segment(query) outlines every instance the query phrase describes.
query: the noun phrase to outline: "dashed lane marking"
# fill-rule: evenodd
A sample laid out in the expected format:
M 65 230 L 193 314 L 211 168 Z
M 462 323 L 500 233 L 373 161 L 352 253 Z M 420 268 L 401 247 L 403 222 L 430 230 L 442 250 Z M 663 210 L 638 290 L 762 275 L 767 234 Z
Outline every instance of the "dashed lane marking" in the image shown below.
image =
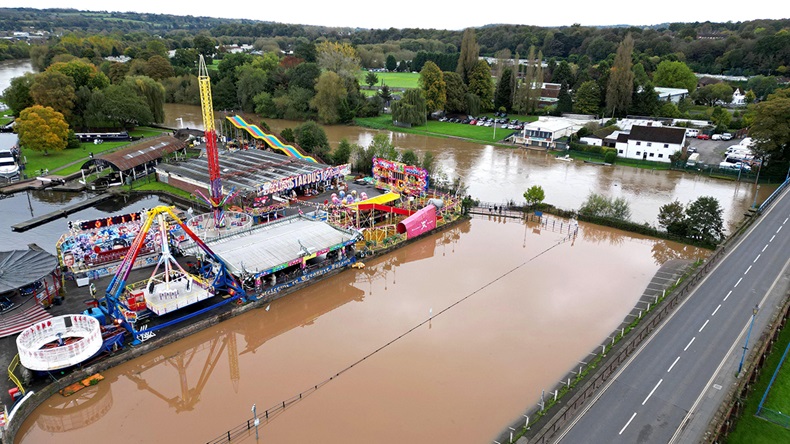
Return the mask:
M 667 372 L 671 372 L 671 371 L 676 364 L 679 360 L 680 356 L 678 356 L 674 361 L 670 367 L 668 368 Z
M 660 379 L 658 382 L 644 400 L 642 404 L 642 405 L 646 405 L 645 404 L 656 390 L 660 385 L 663 381 L 663 379 Z
M 634 412 L 628 421 L 619 432 L 619 435 L 621 435 L 630 424 L 634 418 L 637 414 L 638 413 Z
M 694 341 L 695 339 L 695 337 L 693 337 L 684 349 L 683 351 L 687 351 L 688 349 Z
M 714 316 L 721 307 L 721 305 L 720 303 L 711 315 L 712 316 Z
M 698 332 L 700 332 L 708 325 L 709 321 L 709 320 L 710 319 L 706 320 L 702 327 L 700 328 Z

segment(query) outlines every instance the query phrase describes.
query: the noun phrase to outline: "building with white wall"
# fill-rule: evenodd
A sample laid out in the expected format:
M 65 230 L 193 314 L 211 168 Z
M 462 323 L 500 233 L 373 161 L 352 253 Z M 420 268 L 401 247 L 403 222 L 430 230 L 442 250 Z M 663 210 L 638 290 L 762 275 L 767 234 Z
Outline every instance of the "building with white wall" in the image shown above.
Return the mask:
M 615 146 L 619 157 L 671 163 L 670 155 L 678 151 L 682 151 L 686 137 L 686 130 L 683 128 L 661 127 L 653 126 L 640 126 L 636 125 L 631 128 L 630 133 L 625 137 L 619 137 Z M 619 136 L 626 136 L 623 133 Z

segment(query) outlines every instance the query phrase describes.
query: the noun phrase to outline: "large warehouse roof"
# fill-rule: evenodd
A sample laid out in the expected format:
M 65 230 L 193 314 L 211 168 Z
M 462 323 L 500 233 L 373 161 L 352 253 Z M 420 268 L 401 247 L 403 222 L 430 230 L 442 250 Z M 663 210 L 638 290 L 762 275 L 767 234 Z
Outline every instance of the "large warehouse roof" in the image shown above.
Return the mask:
M 290 178 L 313 175 L 331 168 L 326 165 L 302 160 L 268 151 L 253 149 L 220 154 L 219 160 L 222 184 L 226 192 L 235 187 L 239 192 L 257 191 L 266 184 L 273 184 Z M 206 189 L 209 183 L 208 168 L 208 160 L 202 157 L 175 164 L 161 164 L 157 166 L 157 171 L 166 173 L 176 177 L 180 176 L 194 183 L 202 183 Z
M 37 281 L 50 274 L 58 265 L 57 259 L 54 255 L 40 250 L 31 249 L 29 250 L 22 250 L 4 251 L 0 252 L 0 293 L 12 291 L 30 284 Z
M 347 242 L 358 236 L 356 232 L 339 229 L 325 222 L 313 220 L 300 216 L 293 216 L 274 222 L 268 223 L 252 230 L 220 239 L 212 240 L 207 242 L 212 251 L 224 260 L 233 274 L 239 275 L 243 272 L 258 273 L 286 264 L 294 260 Z M 197 253 L 195 246 L 185 248 L 186 252 Z

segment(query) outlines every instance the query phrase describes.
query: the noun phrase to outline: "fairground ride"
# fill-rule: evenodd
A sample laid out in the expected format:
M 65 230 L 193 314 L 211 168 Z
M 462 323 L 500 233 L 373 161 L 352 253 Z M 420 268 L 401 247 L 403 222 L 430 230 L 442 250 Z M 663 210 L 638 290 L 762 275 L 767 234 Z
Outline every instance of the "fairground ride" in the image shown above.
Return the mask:
M 141 332 L 149 333 L 199 315 L 232 301 L 246 298 L 246 294 L 238 280 L 227 269 L 225 262 L 210 249 L 173 211 L 172 207 L 158 206 L 146 212 L 141 228 L 123 260 L 109 284 L 99 306 L 105 315 L 122 325 L 133 335 L 135 342 L 139 341 Z M 167 217 L 184 230 L 187 236 L 193 240 L 205 256 L 205 263 L 195 271 L 187 271 L 176 261 L 171 252 Z M 148 280 L 128 285 L 126 283 L 133 265 L 146 240 L 147 234 L 156 218 L 160 234 L 154 237 L 154 242 L 161 251 L 158 263 Z M 222 299 L 218 302 L 179 317 L 168 316 L 166 321 L 148 327 L 137 329 L 137 323 L 153 314 L 161 316 L 214 296 L 219 292 L 227 293 L 230 297 Z
M 203 121 L 205 130 L 206 146 L 206 153 L 208 161 L 208 168 L 210 184 L 209 189 L 210 196 L 202 196 L 212 208 L 214 219 L 214 227 L 220 227 L 224 226 L 224 215 L 222 207 L 225 203 L 234 193 L 232 192 L 223 197 L 220 172 L 218 151 L 213 108 L 210 79 L 203 55 L 200 54 L 198 79 L 201 103 Z

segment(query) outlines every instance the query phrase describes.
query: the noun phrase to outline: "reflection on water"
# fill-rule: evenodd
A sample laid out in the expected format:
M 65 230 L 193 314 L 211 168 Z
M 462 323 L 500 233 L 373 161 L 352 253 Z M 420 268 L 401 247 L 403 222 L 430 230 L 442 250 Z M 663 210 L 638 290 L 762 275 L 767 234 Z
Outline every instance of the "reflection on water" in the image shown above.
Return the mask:
M 118 443 L 147 441 L 206 442 L 247 420 L 254 402 L 261 413 L 301 393 L 311 393 L 263 423 L 261 434 L 269 442 L 366 442 L 389 443 L 418 442 L 486 442 L 575 364 L 613 330 L 634 305 L 659 266 L 659 257 L 699 258 L 707 252 L 582 223 L 578 237 L 567 241 L 567 232 L 492 216 L 463 223 L 450 231 L 427 237 L 381 258 L 368 261 L 364 269 L 347 271 L 298 291 L 270 305 L 222 323 L 106 372 L 104 384 L 111 385 L 114 399 L 123 399 L 100 418 L 66 434 L 53 433 L 38 423 L 42 415 L 56 415 L 50 407 L 39 408 L 22 427 L 23 442 L 82 442 L 111 434 Z M 366 356 L 370 357 L 344 372 L 344 368 Z M 433 313 L 432 322 L 414 329 Z

